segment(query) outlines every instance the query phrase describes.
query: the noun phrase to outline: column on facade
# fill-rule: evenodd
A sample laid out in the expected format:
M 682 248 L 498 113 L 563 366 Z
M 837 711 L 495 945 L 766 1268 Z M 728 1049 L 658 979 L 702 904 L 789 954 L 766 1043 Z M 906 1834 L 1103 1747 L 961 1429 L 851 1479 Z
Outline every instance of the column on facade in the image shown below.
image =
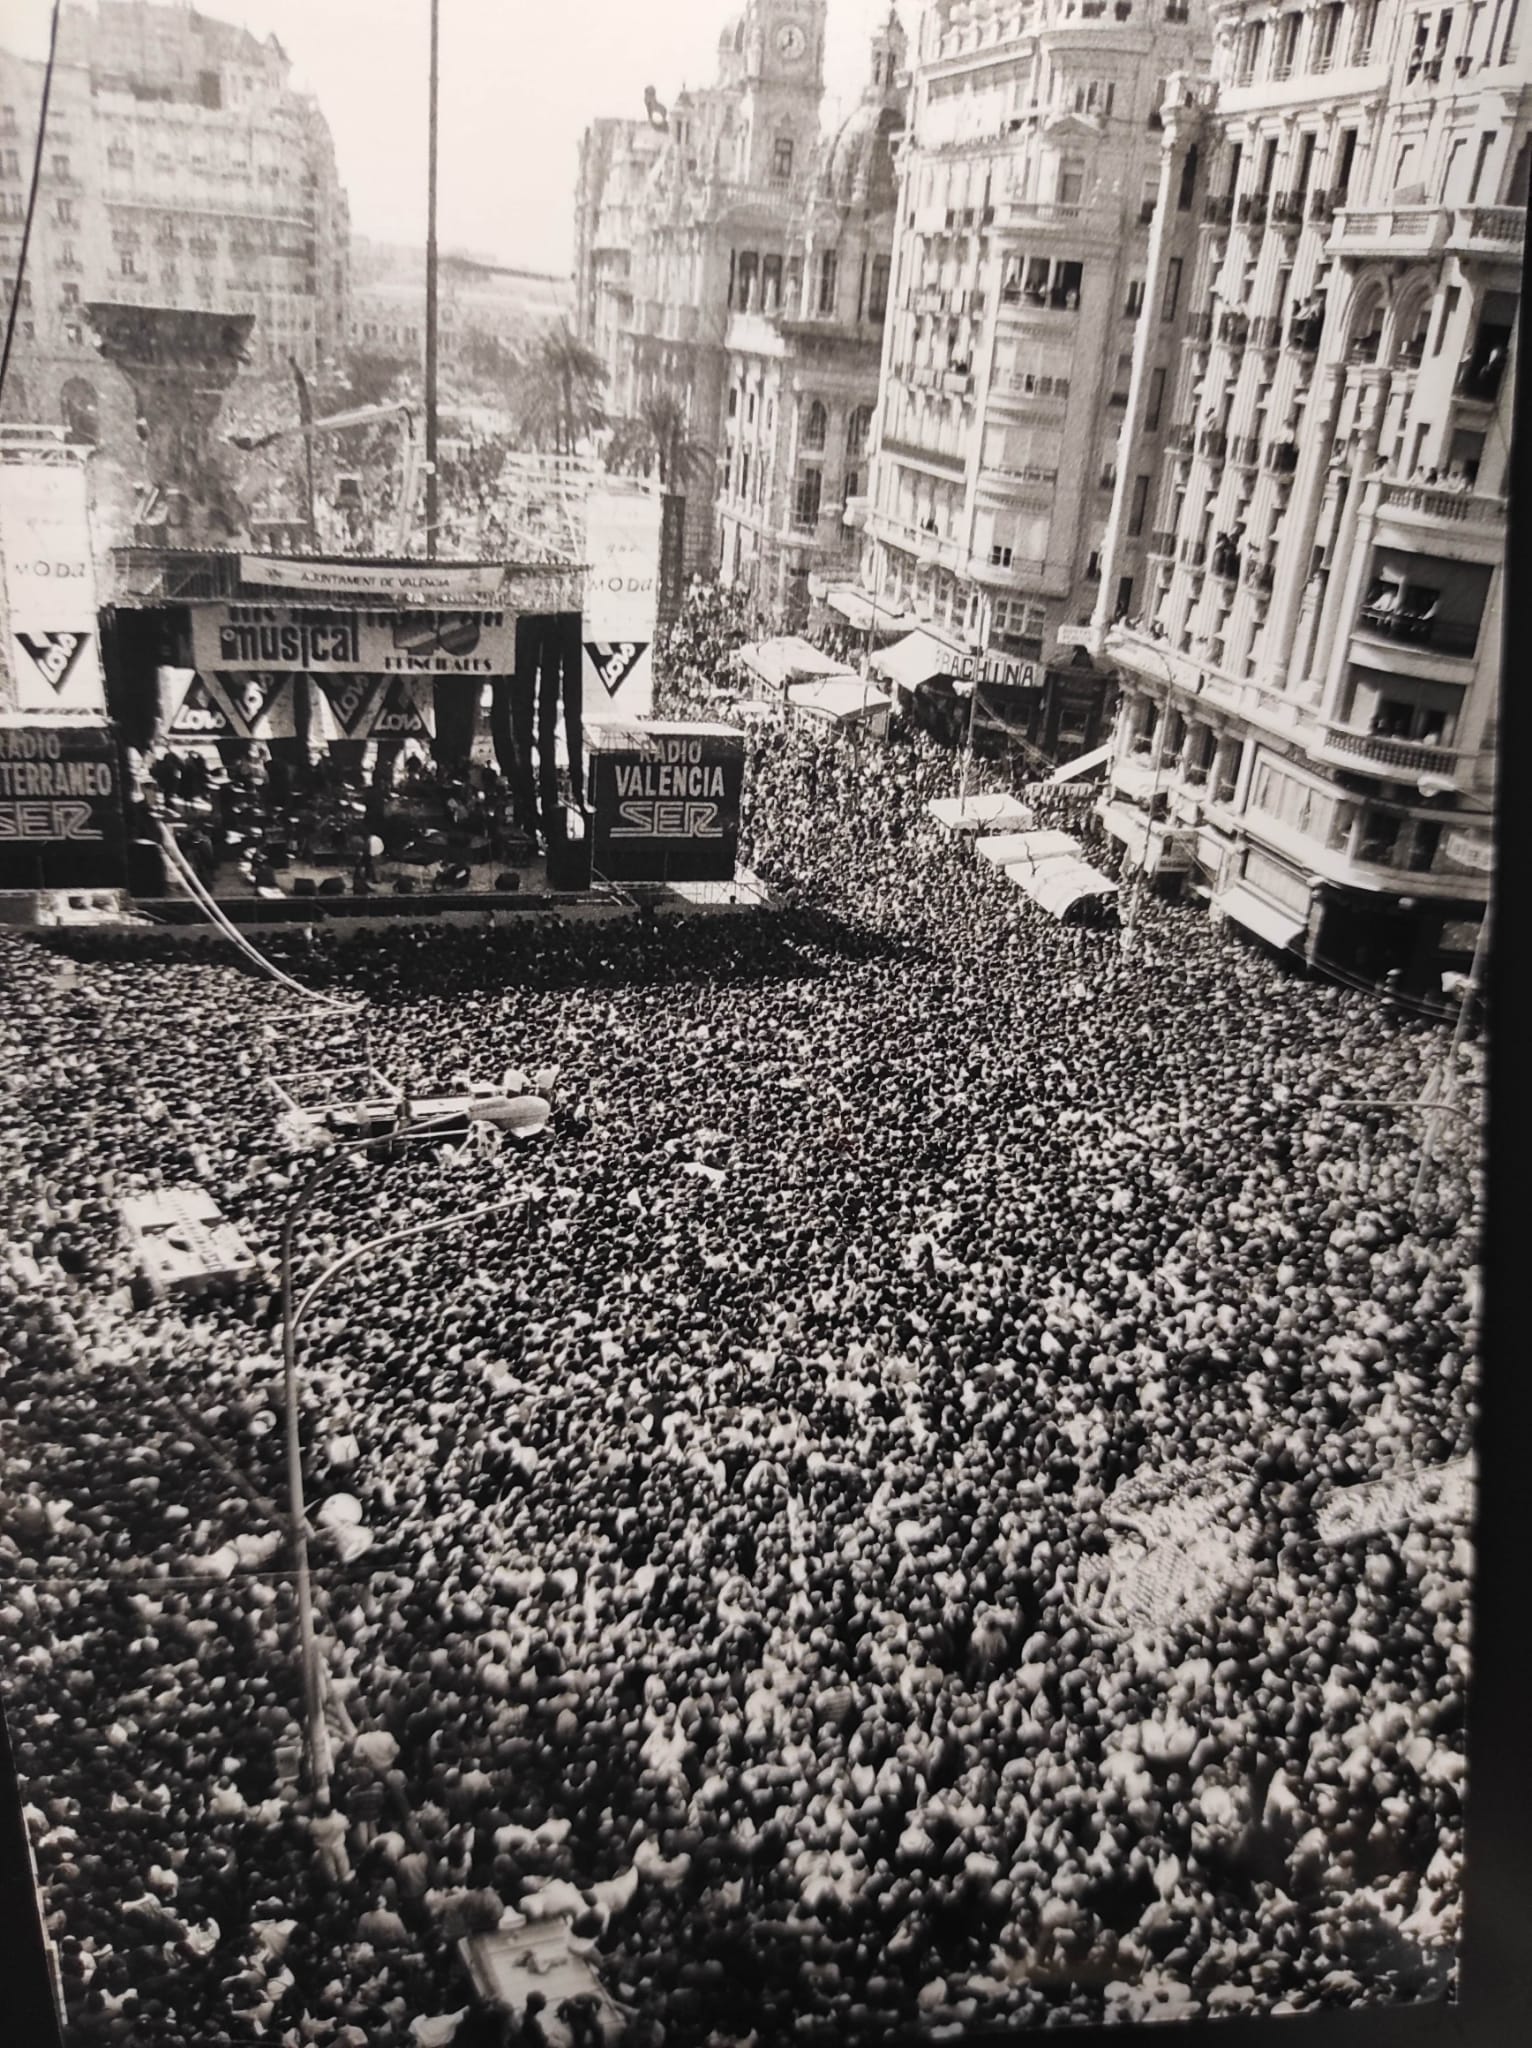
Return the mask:
M 1378 372 L 1363 396 L 1359 438 L 1350 471 L 1350 485 L 1332 551 L 1332 562 L 1310 677 L 1318 679 L 1322 698 L 1328 698 L 1339 645 L 1342 657 L 1355 611 L 1354 587 L 1361 573 L 1356 540 L 1364 515 L 1363 499 L 1366 484 L 1375 467 L 1379 437 L 1386 409 L 1391 381 L 1388 371 Z M 1369 506 L 1376 507 L 1377 489 L 1367 494 Z M 1371 528 L 1371 511 L 1367 512 L 1368 532 Z
M 1304 604 L 1311 585 L 1308 569 L 1323 509 L 1330 459 L 1345 389 L 1344 365 L 1330 363 L 1318 374 L 1322 380 L 1316 416 L 1301 439 L 1287 538 L 1288 558 L 1295 572 L 1278 579 L 1271 595 L 1266 627 L 1266 644 L 1280 653 L 1288 649 L 1284 689 L 1297 691 L 1311 672 L 1312 633 L 1305 630 Z M 1323 620 L 1323 600 L 1314 604 L 1315 626 Z

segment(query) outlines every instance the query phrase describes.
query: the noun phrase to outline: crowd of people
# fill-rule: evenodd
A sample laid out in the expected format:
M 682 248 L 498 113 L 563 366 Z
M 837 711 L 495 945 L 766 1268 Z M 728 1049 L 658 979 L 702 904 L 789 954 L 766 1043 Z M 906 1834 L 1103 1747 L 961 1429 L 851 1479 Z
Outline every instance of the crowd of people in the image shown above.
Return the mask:
M 1312 983 L 1195 909 L 1148 901 L 1133 944 L 1058 925 L 928 821 L 955 770 L 933 743 L 767 727 L 752 735 L 742 858 L 786 895 L 785 908 L 292 937 L 272 957 L 310 989 L 364 999 L 369 1057 L 410 1094 L 555 1068 L 553 1121 L 537 1140 L 337 1162 L 299 1232 L 303 1272 L 382 1232 L 442 1223 L 337 1277 L 303 1329 L 304 1454 L 335 1763 L 329 1804 L 306 1781 L 283 1499 L 281 1378 L 270 1271 L 225 1301 L 152 1301 L 132 1279 L 116 1223 L 125 1194 L 198 1182 L 255 1248 L 270 1247 L 313 1160 L 273 1115 L 271 1061 L 323 1063 L 351 1025 L 235 963 L 157 941 L 4 942 L 5 1185 L 18 1252 L 4 1283 L 4 1687 L 77 2042 L 350 2044 L 595 2038 L 590 2005 L 479 2011 L 454 1943 L 504 1914 L 569 1913 L 633 2043 L 867 2038 L 896 2028 L 1308 2007 L 1440 1995 L 1452 1972 L 1459 1902 L 1468 1531 L 1447 1511 L 1325 1540 L 1322 1509 L 1339 1492 L 1449 1466 L 1471 1450 L 1476 1296 L 1470 1160 L 1444 1156 L 1417 1214 L 1415 1125 L 1361 1105 L 1418 1098 L 1447 1051 L 1441 1029 L 1383 1017 L 1373 997 Z M 1126 1626 L 1111 1593 L 1143 1494 L 1219 1523 L 1206 1601 Z M 667 711 L 713 714 L 734 631 L 725 601 L 701 592 L 661 652 Z

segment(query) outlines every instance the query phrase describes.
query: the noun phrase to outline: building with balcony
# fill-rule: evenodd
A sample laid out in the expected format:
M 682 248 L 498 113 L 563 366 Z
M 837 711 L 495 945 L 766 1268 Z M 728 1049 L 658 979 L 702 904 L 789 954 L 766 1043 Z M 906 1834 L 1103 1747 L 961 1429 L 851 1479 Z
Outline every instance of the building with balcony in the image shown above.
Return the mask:
M 250 358 L 259 367 L 285 368 L 290 357 L 309 370 L 337 353 L 346 338 L 350 279 L 349 220 L 328 127 L 315 102 L 289 86 L 289 61 L 278 42 L 192 10 L 137 0 L 98 0 L 97 6 L 68 5 L 62 12 L 40 191 L 24 282 L 18 352 L 4 400 L 7 417 L 61 422 L 80 438 L 95 441 L 126 397 L 94 348 L 81 308 L 90 303 L 252 315 Z M 42 65 L 0 53 L 0 273 L 13 291 L 41 93 Z
M 1128 607 L 1098 606 L 1097 642 L 1119 666 L 1125 693 L 1103 812 L 1107 826 L 1151 872 L 1183 871 L 1220 911 L 1276 945 L 1374 980 L 1394 970 L 1422 989 L 1469 965 L 1488 892 L 1509 437 L 1532 96 L 1510 5 L 1421 12 L 1390 0 L 1283 9 L 1230 0 L 1213 8 L 1218 39 L 1211 91 L 1184 90 L 1164 118 L 1162 193 L 1189 183 L 1198 225 L 1171 389 L 1178 430 L 1162 454 L 1139 435 L 1155 361 L 1147 331 L 1134 357 L 1126 471 L 1148 479 L 1151 569 Z M 1136 503 L 1119 487 L 1105 553 L 1108 584 L 1128 558 Z M 1173 258 L 1155 233 L 1147 289 L 1153 300 Z
M 940 633 L 1042 666 L 1057 653 L 1060 630 L 1089 623 L 1103 588 L 1105 540 L 1130 400 L 1135 335 L 1151 338 L 1154 380 L 1139 413 L 1141 462 L 1175 429 L 1171 328 L 1195 236 L 1189 183 L 1163 188 L 1160 129 L 1167 78 L 1205 68 L 1211 46 L 1205 0 L 932 0 L 921 20 L 907 141 L 901 154 L 897 242 L 863 545 L 862 582 L 892 609 L 915 612 Z M 1131 603 L 1151 539 L 1146 480 L 1131 490 L 1133 544 L 1120 552 L 1112 608 Z M 1177 258 L 1148 306 L 1151 237 Z
M 714 569 L 719 561 L 714 511 L 723 474 L 731 324 L 736 313 L 766 311 L 769 279 L 783 292 L 788 256 L 819 163 L 826 0 L 750 0 L 720 35 L 715 84 L 681 94 L 643 119 L 596 121 L 582 138 L 576 204 L 575 307 L 580 337 L 599 354 L 607 370 L 609 411 L 633 419 L 658 392 L 671 395 L 684 410 L 689 438 L 716 458 L 687 477 L 686 560 L 692 570 Z

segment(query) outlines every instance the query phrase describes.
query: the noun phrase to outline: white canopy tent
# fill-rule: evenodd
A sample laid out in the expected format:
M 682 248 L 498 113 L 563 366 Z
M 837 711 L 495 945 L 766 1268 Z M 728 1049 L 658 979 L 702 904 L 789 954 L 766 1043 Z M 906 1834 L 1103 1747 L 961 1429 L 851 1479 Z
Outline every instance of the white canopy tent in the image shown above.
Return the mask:
M 847 621 L 856 631 L 891 638 L 910 632 L 916 625 L 914 618 L 879 604 L 876 599 L 857 589 L 849 587 L 832 587 L 826 592 L 825 603 L 828 608 Z
M 886 735 L 892 700 L 874 685 L 858 677 L 835 675 L 816 680 L 789 684 L 785 695 L 790 709 L 835 725 L 859 724 L 868 726 L 879 738 Z
M 1040 830 L 991 836 L 977 841 L 977 851 L 1004 871 L 1007 878 L 1050 914 L 1064 922 L 1081 904 L 1118 895 L 1117 885 L 1084 860 L 1078 841 L 1058 830 Z
M 987 830 L 999 833 L 1028 830 L 1035 822 L 1034 815 L 1026 806 L 1010 795 L 997 792 L 976 792 L 966 797 L 937 799 L 926 805 L 927 813 L 943 829 L 956 833 Z
M 828 677 L 854 677 L 855 672 L 843 662 L 825 654 L 801 637 L 788 635 L 749 643 L 737 650 L 736 661 L 751 677 L 780 696 L 791 683 Z

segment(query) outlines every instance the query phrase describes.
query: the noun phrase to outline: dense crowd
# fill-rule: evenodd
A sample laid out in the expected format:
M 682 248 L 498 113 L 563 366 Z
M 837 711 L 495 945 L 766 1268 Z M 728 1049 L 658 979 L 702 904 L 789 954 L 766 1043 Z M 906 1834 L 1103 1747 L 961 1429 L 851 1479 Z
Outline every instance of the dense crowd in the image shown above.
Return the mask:
M 851 2037 L 897 2027 L 1302 2007 L 1440 1994 L 1452 1970 L 1459 1883 L 1468 1548 L 1461 1518 L 1423 1515 L 1341 1547 L 1320 1534 L 1334 1492 L 1450 1463 L 1471 1446 L 1475 1279 L 1465 1162 L 1446 1157 L 1414 1214 L 1415 1124 L 1333 1103 L 1417 1098 L 1446 1048 L 1442 1032 L 1383 1018 L 1373 998 L 1310 983 L 1193 909 L 1147 903 L 1137 946 L 1057 925 L 927 821 L 954 765 L 928 741 L 873 746 L 771 727 L 752 739 L 744 859 L 791 893 L 778 910 L 293 939 L 276 957 L 310 987 L 366 997 L 371 1058 L 413 1092 L 557 1067 L 553 1125 L 533 1144 L 339 1165 L 302 1226 L 305 1271 L 376 1232 L 446 1217 L 458 1226 L 362 1262 L 319 1298 L 301 1342 L 319 1615 L 336 1721 L 332 1812 L 296 1782 L 299 1700 L 281 1525 L 280 1378 L 269 1277 L 222 1304 L 153 1303 L 129 1283 L 113 1232 L 120 1197 L 155 1184 L 204 1183 L 254 1246 L 270 1247 L 311 1159 L 283 1148 L 264 1081 L 270 1050 L 321 1065 L 342 1023 L 231 964 L 143 945 L 4 943 L 5 1188 L 19 1248 L 3 1313 L 5 1685 L 76 2041 L 366 2043 L 586 2038 L 588 2008 L 496 2021 L 474 2009 L 453 1939 L 514 1909 L 571 1911 L 635 2042 Z M 1127 1500 L 1147 1494 L 1222 1529 L 1205 1603 L 1126 1628 L 1112 1599 Z M 733 631 L 723 601 L 700 593 L 664 650 L 671 708 L 711 709 Z M 466 1212 L 525 1187 L 528 1206 L 473 1224 Z

